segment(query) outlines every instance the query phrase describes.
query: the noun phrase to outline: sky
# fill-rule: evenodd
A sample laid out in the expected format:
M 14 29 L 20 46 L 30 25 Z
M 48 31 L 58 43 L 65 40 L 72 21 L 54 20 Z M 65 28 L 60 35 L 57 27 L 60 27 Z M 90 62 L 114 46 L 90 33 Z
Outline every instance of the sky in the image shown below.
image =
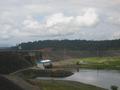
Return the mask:
M 68 39 L 72 40 L 76 39 L 85 40 L 104 40 L 119 39 L 120 37 L 120 0 L 0 0 L 0 46 L 7 46 L 19 44 L 19 43 L 24 42 L 39 40 L 52 40 L 56 39 L 60 40 L 64 39 Z

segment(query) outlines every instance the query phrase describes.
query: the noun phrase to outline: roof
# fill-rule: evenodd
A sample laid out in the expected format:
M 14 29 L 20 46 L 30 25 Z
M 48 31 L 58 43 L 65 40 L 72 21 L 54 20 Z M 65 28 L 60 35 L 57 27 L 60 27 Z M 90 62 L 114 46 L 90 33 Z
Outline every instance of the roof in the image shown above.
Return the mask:
M 52 61 L 48 59 L 47 60 L 43 60 L 37 62 L 39 63 L 48 63 Z
M 51 60 L 41 60 L 40 62 L 42 63 L 51 62 Z

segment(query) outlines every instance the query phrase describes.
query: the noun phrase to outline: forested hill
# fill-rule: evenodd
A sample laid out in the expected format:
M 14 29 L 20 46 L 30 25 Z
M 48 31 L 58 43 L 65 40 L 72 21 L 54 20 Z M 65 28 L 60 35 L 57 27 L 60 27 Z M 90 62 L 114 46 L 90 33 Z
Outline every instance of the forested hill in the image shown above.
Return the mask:
M 79 40 L 52 40 L 36 41 L 32 42 L 22 43 L 16 46 L 12 47 L 12 49 L 16 49 L 20 48 L 24 50 L 39 50 L 47 48 L 47 49 L 58 50 L 116 50 L 120 49 L 120 39 L 118 40 L 109 40 L 99 41 L 95 41 Z

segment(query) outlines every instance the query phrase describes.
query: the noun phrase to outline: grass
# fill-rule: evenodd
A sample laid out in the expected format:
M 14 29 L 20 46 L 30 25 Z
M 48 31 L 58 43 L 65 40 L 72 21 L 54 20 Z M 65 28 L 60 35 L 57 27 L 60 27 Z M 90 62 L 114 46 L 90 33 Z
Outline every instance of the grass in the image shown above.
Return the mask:
M 20 86 L 7 78 L 5 77 L 7 76 L 0 75 L 0 90 L 23 90 Z
M 77 63 L 78 63 L 77 67 L 78 66 L 81 68 L 96 69 L 115 69 L 120 70 L 120 56 L 115 56 L 113 57 L 96 57 L 82 58 L 77 59 L 63 60 L 55 63 L 55 66 L 57 66 L 61 67 L 59 66 L 64 67 L 71 67 L 69 66 L 74 67 L 75 67 Z
M 18 70 L 30 67 L 34 66 L 21 55 L 19 53 L 5 52 L 7 51 L 3 52 L 0 52 L 0 74 L 9 74 Z
M 67 81 L 53 80 L 35 80 L 34 82 L 43 90 L 105 90 L 105 89 L 90 85 L 80 83 L 71 81 Z
M 28 69 L 30 70 L 25 70 L 19 73 L 16 74 L 23 78 L 30 78 L 43 77 L 67 77 L 73 74 L 71 71 L 59 70 L 47 70 L 33 69 Z

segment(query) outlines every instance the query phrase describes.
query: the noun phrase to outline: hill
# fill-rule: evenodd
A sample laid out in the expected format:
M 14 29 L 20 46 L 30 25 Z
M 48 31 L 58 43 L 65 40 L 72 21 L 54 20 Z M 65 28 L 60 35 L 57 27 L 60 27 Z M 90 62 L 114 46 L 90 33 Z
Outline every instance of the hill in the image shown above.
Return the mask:
M 17 53 L 4 52 L 0 52 L 0 74 L 8 74 L 12 72 L 14 72 L 20 69 L 26 68 L 32 66 L 32 64 L 22 56 Z
M 23 90 L 23 89 L 11 81 L 4 77 L 5 76 L 0 75 L 0 90 Z
M 17 50 L 21 48 L 21 50 L 37 50 L 42 52 L 42 55 L 43 59 L 59 60 L 68 59 L 76 58 L 89 57 L 106 56 L 119 56 L 120 54 L 120 39 L 116 40 L 112 40 L 96 41 L 79 40 L 50 40 L 38 41 L 22 43 L 18 45 L 11 47 L 12 50 Z
M 116 50 L 120 49 L 120 39 L 118 40 L 109 40 L 99 41 L 95 41 L 79 40 L 50 40 L 38 41 L 30 42 L 22 43 L 11 48 L 12 49 L 19 49 L 20 46 L 22 48 L 20 49 L 27 50 L 39 50 L 43 49 L 54 50 L 114 50 L 118 49 Z

